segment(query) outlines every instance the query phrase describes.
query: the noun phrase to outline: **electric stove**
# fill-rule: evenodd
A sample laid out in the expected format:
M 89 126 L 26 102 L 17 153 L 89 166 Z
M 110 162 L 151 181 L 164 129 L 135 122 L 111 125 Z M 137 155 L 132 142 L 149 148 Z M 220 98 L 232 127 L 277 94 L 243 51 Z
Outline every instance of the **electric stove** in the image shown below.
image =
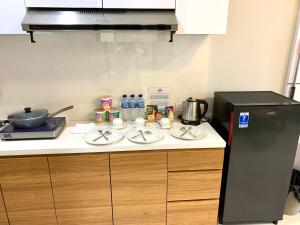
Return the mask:
M 26 129 L 22 129 L 16 128 L 12 125 L 10 124 L 6 124 L 1 128 L 0 129 L 0 139 L 3 140 L 12 140 L 33 139 L 52 139 L 57 137 L 61 133 L 64 128 L 66 124 L 66 118 L 64 117 L 52 117 L 47 119 L 45 124 L 41 126 L 36 128 Z

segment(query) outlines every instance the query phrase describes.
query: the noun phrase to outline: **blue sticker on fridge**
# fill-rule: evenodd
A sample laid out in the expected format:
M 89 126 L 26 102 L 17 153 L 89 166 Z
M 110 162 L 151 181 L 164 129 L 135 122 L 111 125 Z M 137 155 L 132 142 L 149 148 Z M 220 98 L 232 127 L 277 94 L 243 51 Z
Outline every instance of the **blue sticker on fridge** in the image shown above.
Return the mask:
M 248 128 L 249 120 L 249 112 L 242 112 L 240 113 L 239 122 L 239 128 Z

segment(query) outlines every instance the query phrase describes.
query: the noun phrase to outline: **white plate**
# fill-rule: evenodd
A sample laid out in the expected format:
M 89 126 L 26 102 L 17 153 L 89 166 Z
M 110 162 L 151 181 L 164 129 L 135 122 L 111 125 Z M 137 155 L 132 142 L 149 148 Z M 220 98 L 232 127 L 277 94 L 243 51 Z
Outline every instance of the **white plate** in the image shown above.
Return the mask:
M 160 130 L 156 128 L 133 128 L 127 131 L 126 136 L 130 141 L 137 143 L 146 144 L 153 143 L 159 141 L 163 138 L 163 132 Z M 146 142 L 140 134 L 139 130 L 143 130 L 142 131 L 144 134 L 145 139 L 146 137 Z M 148 135 L 147 133 L 148 131 Z M 135 137 L 136 136 L 138 137 Z
M 102 135 L 97 131 L 99 130 L 94 130 L 89 133 L 85 136 L 85 140 L 88 144 L 97 145 L 107 145 L 112 144 L 118 142 L 123 139 L 123 135 L 120 131 L 107 129 L 102 129 L 103 134 L 104 133 L 107 131 L 111 132 L 112 133 L 108 135 L 104 135 L 110 140 L 107 140 L 103 137 L 97 140 L 94 139 L 96 139 Z
M 182 125 L 180 126 L 176 126 L 172 128 L 169 132 L 172 136 L 180 139 L 187 140 L 197 140 L 205 138 L 207 135 L 206 131 L 203 129 L 201 125 L 199 126 L 188 126 Z M 183 128 L 188 129 L 190 129 L 190 131 L 185 133 L 183 129 Z M 182 135 L 183 134 L 185 135 Z

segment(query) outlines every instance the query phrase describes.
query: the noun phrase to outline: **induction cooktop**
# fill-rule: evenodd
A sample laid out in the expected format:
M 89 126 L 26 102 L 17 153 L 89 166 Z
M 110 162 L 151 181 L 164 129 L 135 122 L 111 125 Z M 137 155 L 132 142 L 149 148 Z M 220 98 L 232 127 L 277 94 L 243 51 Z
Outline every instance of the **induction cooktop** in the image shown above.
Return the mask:
M 52 139 L 58 137 L 64 128 L 66 124 L 66 118 L 64 117 L 52 117 L 47 119 L 45 124 L 39 127 L 35 128 L 27 129 L 23 129 L 15 128 L 13 125 L 9 124 L 5 124 L 0 130 L 0 139 L 3 140 L 8 140 L 39 139 Z

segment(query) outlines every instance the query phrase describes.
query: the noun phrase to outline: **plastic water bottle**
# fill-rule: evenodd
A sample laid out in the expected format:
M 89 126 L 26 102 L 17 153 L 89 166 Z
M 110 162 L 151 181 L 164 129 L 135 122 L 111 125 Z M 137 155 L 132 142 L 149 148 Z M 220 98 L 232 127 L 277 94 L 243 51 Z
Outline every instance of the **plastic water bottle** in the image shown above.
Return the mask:
M 125 93 L 122 97 L 121 102 L 121 116 L 124 121 L 128 121 L 129 119 L 129 101 L 126 94 Z
M 133 94 L 130 95 L 129 106 L 129 120 L 133 120 L 132 121 L 136 119 L 137 117 L 137 101 L 136 103 L 135 95 Z
M 139 94 L 137 101 L 137 113 L 138 117 L 146 118 L 145 117 L 145 102 L 142 94 Z

